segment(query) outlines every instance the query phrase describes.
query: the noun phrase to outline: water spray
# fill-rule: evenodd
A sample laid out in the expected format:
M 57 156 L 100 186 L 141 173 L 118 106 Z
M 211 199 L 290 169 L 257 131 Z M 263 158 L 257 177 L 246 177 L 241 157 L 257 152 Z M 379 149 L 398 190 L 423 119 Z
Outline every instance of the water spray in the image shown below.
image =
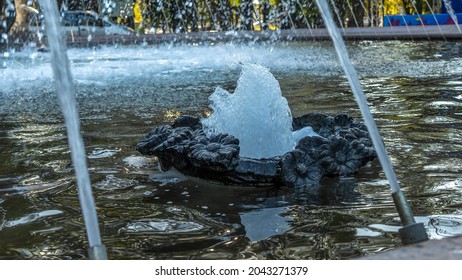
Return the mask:
M 338 29 L 334 21 L 329 7 L 327 1 L 323 0 L 316 0 L 327 29 L 333 41 L 334 46 L 349 83 L 364 119 L 366 125 L 369 131 L 376 152 L 387 179 L 390 185 L 392 196 L 403 226 L 399 231 L 403 245 L 406 245 L 428 240 L 426 229 L 422 223 L 416 223 L 411 209 L 406 199 L 404 194 L 401 190 L 396 176 L 375 122 L 370 111 L 363 91 L 359 79 L 358 75 L 349 58 L 347 49 Z
M 59 99 L 66 124 L 69 147 L 71 151 L 72 161 L 76 175 L 79 197 L 83 214 L 86 230 L 90 247 L 89 252 L 90 259 L 107 259 L 106 248 L 102 245 L 100 234 L 94 200 L 91 189 L 90 181 L 87 166 L 84 145 L 80 130 L 79 118 L 76 106 L 74 87 L 65 45 L 62 36 L 58 10 L 57 1 L 41 0 L 40 3 L 44 11 L 48 42 L 51 51 L 53 74 L 54 72 L 56 91 Z

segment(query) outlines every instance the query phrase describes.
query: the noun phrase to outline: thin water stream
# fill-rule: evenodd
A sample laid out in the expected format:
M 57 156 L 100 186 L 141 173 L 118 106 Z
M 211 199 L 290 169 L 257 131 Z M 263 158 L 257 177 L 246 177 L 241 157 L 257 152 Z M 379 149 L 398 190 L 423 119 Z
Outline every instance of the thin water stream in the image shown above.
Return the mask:
M 336 52 L 354 95 L 364 119 L 364 121 L 368 129 L 379 159 L 389 182 L 392 193 L 400 191 L 400 187 L 391 163 L 385 148 L 373 117 L 371 113 L 356 70 L 350 60 L 348 51 L 331 15 L 328 4 L 324 1 L 316 0 L 323 18 L 333 42 Z
M 389 183 L 394 201 L 402 223 L 404 227 L 399 231 L 401 235 L 404 244 L 416 243 L 428 240 L 423 224 L 416 224 L 412 211 L 407 200 L 401 190 L 393 167 L 380 135 L 376 124 L 370 110 L 357 73 L 349 57 L 349 53 L 333 19 L 327 3 L 323 1 L 317 0 L 318 5 L 329 33 L 331 37 L 338 56 L 363 117 L 378 157 Z
M 94 200 L 92 193 L 90 180 L 87 166 L 84 143 L 80 131 L 80 121 L 75 98 L 75 92 L 69 62 L 66 51 L 65 43 L 60 25 L 57 2 L 53 1 L 40 1 L 44 11 L 47 31 L 48 43 L 51 53 L 51 61 L 57 93 L 65 120 L 68 141 L 71 152 L 73 166 L 75 171 L 82 211 L 84 217 L 86 230 L 88 237 L 90 249 L 97 248 L 98 253 L 94 253 L 97 258 L 106 258 L 104 250 L 102 246 Z

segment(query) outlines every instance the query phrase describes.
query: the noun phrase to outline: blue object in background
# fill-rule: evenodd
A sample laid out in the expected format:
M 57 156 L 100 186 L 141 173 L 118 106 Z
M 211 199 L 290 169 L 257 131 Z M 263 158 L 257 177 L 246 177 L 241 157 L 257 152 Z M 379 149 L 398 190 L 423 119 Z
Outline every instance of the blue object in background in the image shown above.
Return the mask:
M 384 16 L 384 26 L 411 26 L 434 25 L 450 25 L 455 23 L 451 16 L 447 14 L 434 14 L 412 15 L 394 15 Z M 455 14 L 458 23 L 462 23 L 462 13 Z
M 384 16 L 384 26 L 404 26 L 439 25 L 462 24 L 462 0 L 452 0 L 450 4 L 454 12 L 457 19 L 455 22 L 448 12 L 444 0 L 442 0 L 442 10 L 441 14 L 432 14 L 410 15 L 392 15 Z

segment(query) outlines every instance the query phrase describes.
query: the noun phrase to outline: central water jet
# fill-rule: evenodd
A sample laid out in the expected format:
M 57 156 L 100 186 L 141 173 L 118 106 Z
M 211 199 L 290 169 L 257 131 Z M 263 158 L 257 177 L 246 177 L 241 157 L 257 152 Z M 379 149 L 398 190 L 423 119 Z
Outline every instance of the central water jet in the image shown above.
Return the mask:
M 295 145 L 292 135 L 292 115 L 287 101 L 283 96 L 278 82 L 267 68 L 252 64 L 242 65 L 242 72 L 233 95 L 220 87 L 210 96 L 211 106 L 213 113 L 201 122 L 207 136 L 220 133 L 228 133 L 239 139 L 240 145 L 240 156 L 259 159 L 280 156 L 293 149 Z

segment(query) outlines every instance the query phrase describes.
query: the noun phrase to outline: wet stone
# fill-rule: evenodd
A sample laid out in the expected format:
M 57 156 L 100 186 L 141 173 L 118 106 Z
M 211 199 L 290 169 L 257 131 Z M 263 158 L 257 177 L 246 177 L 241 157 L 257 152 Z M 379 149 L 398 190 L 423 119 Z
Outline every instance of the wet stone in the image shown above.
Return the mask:
M 181 116 L 176 119 L 175 120 L 172 125 L 173 128 L 182 127 L 188 127 L 194 130 L 201 129 L 202 129 L 202 125 L 199 117 L 197 117 L 186 115 L 182 115 L 184 116 Z

